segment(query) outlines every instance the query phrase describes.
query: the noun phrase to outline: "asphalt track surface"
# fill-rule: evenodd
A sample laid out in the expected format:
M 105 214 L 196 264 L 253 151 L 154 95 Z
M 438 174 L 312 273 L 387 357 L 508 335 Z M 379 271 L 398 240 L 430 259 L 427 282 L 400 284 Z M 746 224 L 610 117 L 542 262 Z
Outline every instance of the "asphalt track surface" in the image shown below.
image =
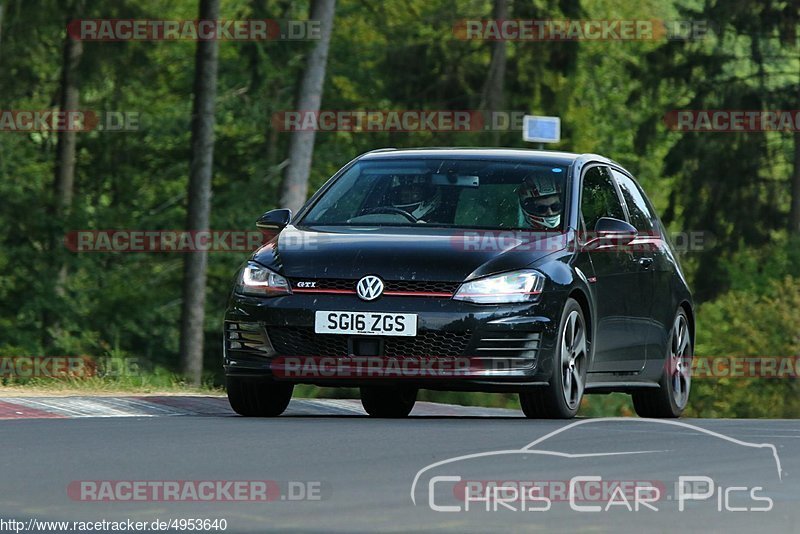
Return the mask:
M 395 420 L 366 418 L 356 401 L 293 401 L 285 415 L 271 420 L 235 417 L 221 398 L 130 398 L 0 399 L 0 519 L 88 521 L 107 520 L 153 521 L 186 518 L 226 519 L 228 532 L 307 531 L 367 532 L 450 531 L 460 532 L 579 531 L 800 532 L 800 424 L 792 420 L 681 420 L 674 424 L 638 419 L 578 419 L 571 421 L 526 420 L 518 411 L 482 409 L 420 403 L 409 419 Z M 144 497 L 125 501 L 118 481 L 181 482 L 181 488 L 204 481 L 269 481 L 268 502 L 259 495 L 246 502 L 228 500 L 224 490 L 213 494 L 218 500 L 199 502 L 186 493 L 179 502 Z M 98 501 L 98 494 L 75 489 L 88 482 L 97 492 L 103 481 L 115 481 L 112 500 Z M 637 512 L 632 482 L 645 488 Z M 675 487 L 680 477 L 697 477 L 693 486 Z M 507 489 L 499 496 L 490 489 L 500 481 Z M 472 487 L 472 499 L 465 499 L 463 487 Z M 542 491 L 530 492 L 531 480 L 540 486 Z M 599 476 L 600 482 L 580 480 L 586 476 Z M 610 498 L 616 485 L 626 489 Z M 599 505 L 600 511 L 575 508 Z M 434 511 L 432 505 L 458 511 Z

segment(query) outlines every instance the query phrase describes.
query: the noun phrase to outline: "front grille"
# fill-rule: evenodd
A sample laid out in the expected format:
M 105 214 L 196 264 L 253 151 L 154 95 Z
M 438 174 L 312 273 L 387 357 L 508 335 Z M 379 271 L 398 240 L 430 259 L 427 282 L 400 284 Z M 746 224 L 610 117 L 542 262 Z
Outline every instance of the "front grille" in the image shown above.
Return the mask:
M 408 280 L 384 280 L 384 292 L 408 292 L 431 293 L 443 293 L 454 294 L 460 284 L 459 282 L 424 281 Z M 345 290 L 354 292 L 359 279 L 292 279 L 290 281 L 292 289 L 304 289 L 296 285 L 300 282 L 315 282 L 314 290 L 320 291 L 329 290 L 341 291 Z
M 385 355 L 396 357 L 454 357 L 461 356 L 467 347 L 471 336 L 470 332 L 452 332 L 434 331 L 430 332 L 424 332 L 414 337 L 385 338 Z
M 385 281 L 385 291 L 388 292 L 394 291 L 413 292 L 448 293 L 453 294 L 457 289 L 460 283 L 454 282 L 417 281 L 416 281 Z
M 348 341 L 349 336 L 336 334 L 315 334 L 311 328 L 293 327 L 270 327 L 269 337 L 277 353 L 283 356 L 311 356 L 344 357 L 349 354 Z M 462 332 L 429 331 L 420 333 L 414 337 L 384 337 L 384 355 L 392 357 L 421 357 L 426 356 L 453 357 L 462 356 L 469 343 L 471 335 L 470 331 Z
M 297 327 L 270 327 L 269 332 L 270 338 L 277 353 L 282 356 L 319 356 L 342 357 L 347 356 L 348 352 L 347 336 L 332 334 L 315 334 L 312 329 Z

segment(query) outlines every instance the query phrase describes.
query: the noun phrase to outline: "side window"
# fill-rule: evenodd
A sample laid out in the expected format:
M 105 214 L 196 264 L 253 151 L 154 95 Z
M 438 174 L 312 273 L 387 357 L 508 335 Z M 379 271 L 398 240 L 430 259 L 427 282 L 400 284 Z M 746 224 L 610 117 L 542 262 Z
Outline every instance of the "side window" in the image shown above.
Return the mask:
M 602 217 L 610 217 L 625 220 L 624 211 L 613 183 L 609 168 L 602 166 L 597 166 L 590 169 L 584 174 L 581 199 L 581 210 L 587 231 L 593 231 L 598 220 Z
M 612 169 L 612 173 L 618 184 L 628 208 L 631 224 L 640 232 L 652 232 L 654 227 L 652 214 L 644 198 L 644 194 L 637 185 L 631 178 L 624 174 Z

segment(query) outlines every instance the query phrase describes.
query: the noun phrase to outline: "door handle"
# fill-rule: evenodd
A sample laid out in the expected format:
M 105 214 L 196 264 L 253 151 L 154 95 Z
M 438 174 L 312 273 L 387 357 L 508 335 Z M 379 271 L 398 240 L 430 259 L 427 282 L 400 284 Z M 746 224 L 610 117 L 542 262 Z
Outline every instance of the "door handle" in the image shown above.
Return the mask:
M 644 269 L 647 269 L 652 266 L 652 265 L 654 261 L 652 257 L 643 257 L 638 260 L 639 265 Z

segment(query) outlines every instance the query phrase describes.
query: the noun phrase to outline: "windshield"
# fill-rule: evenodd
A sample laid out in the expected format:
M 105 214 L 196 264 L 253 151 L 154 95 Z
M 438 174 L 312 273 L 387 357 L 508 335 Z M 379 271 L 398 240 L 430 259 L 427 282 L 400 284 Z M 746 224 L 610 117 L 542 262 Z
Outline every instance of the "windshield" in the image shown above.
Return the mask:
M 438 159 L 387 160 L 361 161 L 346 171 L 312 207 L 301 221 L 303 225 L 431 226 L 468 228 L 560 230 L 563 224 L 564 196 L 567 167 L 563 166 L 509 161 L 490 161 Z

